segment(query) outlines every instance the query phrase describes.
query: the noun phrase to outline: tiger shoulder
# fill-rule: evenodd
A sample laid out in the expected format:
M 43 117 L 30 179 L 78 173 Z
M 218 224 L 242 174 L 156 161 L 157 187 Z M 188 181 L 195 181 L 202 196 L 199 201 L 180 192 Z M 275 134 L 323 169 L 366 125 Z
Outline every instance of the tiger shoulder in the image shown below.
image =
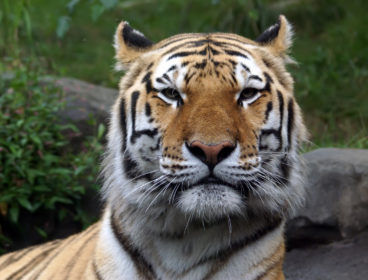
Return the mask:
M 176 35 L 155 44 L 125 22 L 120 22 L 115 35 L 116 69 L 126 71 L 119 84 L 120 92 L 111 113 L 106 154 L 103 163 L 104 184 L 102 190 L 105 207 L 101 221 L 82 232 L 63 240 L 59 240 L 13 252 L 0 257 L 0 279 L 173 279 L 217 279 L 284 280 L 282 267 L 285 253 L 284 236 L 285 220 L 291 212 L 303 202 L 302 165 L 298 150 L 307 135 L 301 113 L 293 92 L 293 79 L 284 66 L 292 60 L 287 56 L 292 43 L 293 29 L 283 15 L 277 22 L 254 40 L 230 33 L 193 33 Z

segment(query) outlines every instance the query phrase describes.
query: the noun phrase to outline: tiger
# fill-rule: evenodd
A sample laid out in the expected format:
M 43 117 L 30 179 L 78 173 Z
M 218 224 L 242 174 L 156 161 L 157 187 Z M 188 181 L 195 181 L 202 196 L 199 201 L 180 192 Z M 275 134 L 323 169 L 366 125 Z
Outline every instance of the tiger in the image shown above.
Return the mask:
M 293 78 L 285 67 L 294 60 L 288 55 L 293 39 L 293 28 L 284 15 L 280 15 L 278 21 L 253 40 L 232 33 L 190 33 L 176 35 L 155 43 L 123 21 L 118 25 L 114 38 L 116 69 L 126 71 L 119 83 L 119 95 L 112 109 L 107 138 L 106 151 L 102 165 L 102 197 L 104 208 L 101 220 L 78 234 L 4 255 L 0 259 L 0 279 L 89 279 L 104 280 L 127 279 L 245 279 L 249 280 L 284 279 L 283 262 L 285 251 L 284 229 L 286 220 L 303 201 L 305 190 L 302 183 L 304 166 L 300 154 L 300 147 L 307 135 L 301 111 L 293 92 Z

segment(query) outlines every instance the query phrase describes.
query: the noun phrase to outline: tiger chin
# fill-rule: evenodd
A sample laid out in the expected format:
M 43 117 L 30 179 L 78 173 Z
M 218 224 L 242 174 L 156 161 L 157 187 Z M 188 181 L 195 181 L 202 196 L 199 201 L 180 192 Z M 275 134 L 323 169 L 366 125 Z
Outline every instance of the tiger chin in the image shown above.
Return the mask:
M 119 84 L 120 93 L 112 110 L 106 155 L 103 164 L 104 184 L 102 194 L 105 204 L 102 220 L 81 233 L 62 240 L 58 240 L 5 255 L 0 258 L 0 279 L 221 279 L 284 279 L 282 268 L 285 249 L 283 236 L 285 219 L 303 201 L 302 166 L 297 149 L 307 136 L 300 109 L 293 96 L 293 79 L 284 66 L 293 60 L 287 55 L 292 43 L 292 27 L 283 15 L 277 22 L 254 40 L 230 33 L 193 33 L 176 35 L 154 44 L 126 22 L 120 22 L 115 35 L 116 69 L 126 71 Z

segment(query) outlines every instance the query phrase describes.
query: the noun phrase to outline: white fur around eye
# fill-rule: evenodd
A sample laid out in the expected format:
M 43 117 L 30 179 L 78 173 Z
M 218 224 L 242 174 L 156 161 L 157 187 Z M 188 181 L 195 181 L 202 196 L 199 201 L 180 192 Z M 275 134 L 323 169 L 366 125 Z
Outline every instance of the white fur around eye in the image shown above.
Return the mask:
M 157 95 L 158 97 L 167 103 L 172 105 L 176 107 L 176 105 L 177 101 L 169 98 L 164 95 L 163 93 L 159 92 Z
M 256 95 L 249 99 L 248 99 L 241 101 L 241 103 L 242 107 L 246 109 L 248 106 L 250 104 L 255 101 L 261 96 L 260 92 L 259 91 Z M 235 98 L 236 98 L 237 102 L 239 100 L 241 93 L 240 91 L 239 93 L 237 93 Z
M 158 92 L 157 97 L 158 97 L 168 104 L 171 104 L 173 108 L 178 108 L 179 104 L 180 103 L 176 100 L 166 97 L 162 92 Z M 183 101 L 184 99 L 183 93 L 182 95 L 178 90 L 178 94 L 179 93 L 181 98 L 182 98 Z

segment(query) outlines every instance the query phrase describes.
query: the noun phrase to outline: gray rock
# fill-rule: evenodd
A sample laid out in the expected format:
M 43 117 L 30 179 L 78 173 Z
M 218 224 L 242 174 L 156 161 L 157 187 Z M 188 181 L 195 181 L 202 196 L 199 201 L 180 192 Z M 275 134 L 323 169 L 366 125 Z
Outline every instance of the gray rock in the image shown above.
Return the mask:
M 284 269 L 286 280 L 364 280 L 368 278 L 368 232 L 364 232 L 351 239 L 337 242 L 330 244 L 302 250 L 298 248 L 287 253 L 285 258 Z
M 305 154 L 306 165 L 308 169 L 306 178 L 307 196 L 305 206 L 299 210 L 293 218 L 289 221 L 288 226 L 287 235 L 291 244 L 297 239 L 303 242 L 304 238 L 319 239 L 325 242 L 351 237 L 368 227 L 368 150 L 350 149 L 341 149 L 327 148 L 325 149 L 319 149 L 309 153 Z
M 95 85 L 73 78 L 64 78 L 44 77 L 41 81 L 42 84 L 53 84 L 61 88 L 65 94 L 65 99 L 66 105 L 64 109 L 60 114 L 61 123 L 71 124 L 70 123 L 75 125 L 80 129 L 80 134 L 73 136 L 81 140 L 86 136 L 96 134 L 96 127 L 90 123 L 92 119 L 96 123 L 102 123 L 107 125 L 111 108 L 115 101 L 118 95 L 118 90 Z
M 71 78 L 60 78 L 52 81 L 57 85 L 62 88 L 65 93 L 66 103 L 66 107 L 62 114 L 62 118 L 76 124 L 81 129 L 82 134 L 90 134 L 89 131 L 90 128 L 88 124 L 90 118 L 92 117 L 99 122 L 107 123 L 110 110 L 118 94 L 118 90 L 94 85 L 86 82 Z

